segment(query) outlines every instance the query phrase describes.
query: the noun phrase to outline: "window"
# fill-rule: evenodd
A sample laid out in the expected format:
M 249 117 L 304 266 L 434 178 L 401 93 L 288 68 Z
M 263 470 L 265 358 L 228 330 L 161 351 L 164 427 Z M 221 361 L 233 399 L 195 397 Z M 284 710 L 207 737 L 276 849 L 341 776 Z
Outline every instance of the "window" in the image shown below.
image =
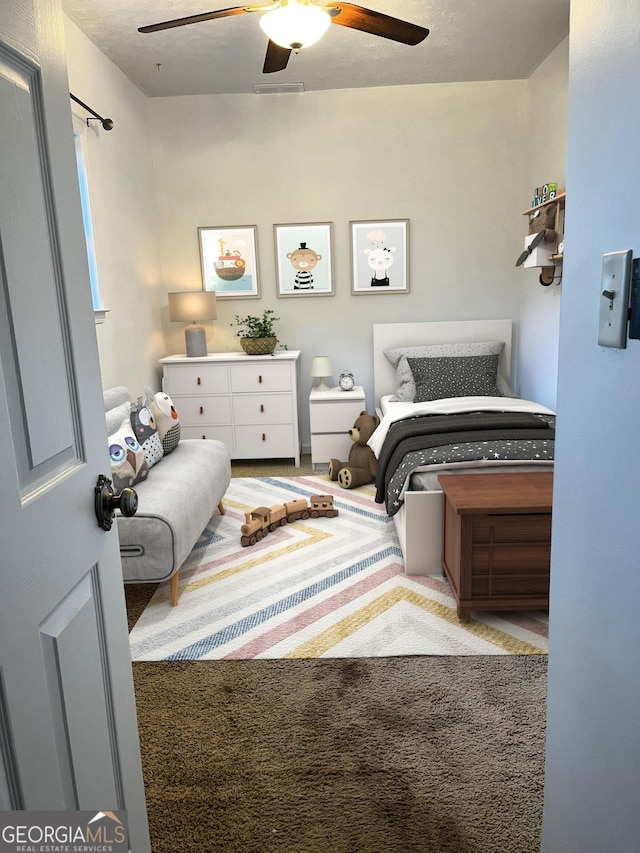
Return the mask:
M 84 230 L 87 252 L 91 291 L 95 318 L 97 323 L 103 323 L 107 312 L 103 305 L 100 294 L 99 283 L 94 241 L 86 166 L 86 133 L 87 127 L 85 121 L 74 115 L 74 138 L 79 186 Z

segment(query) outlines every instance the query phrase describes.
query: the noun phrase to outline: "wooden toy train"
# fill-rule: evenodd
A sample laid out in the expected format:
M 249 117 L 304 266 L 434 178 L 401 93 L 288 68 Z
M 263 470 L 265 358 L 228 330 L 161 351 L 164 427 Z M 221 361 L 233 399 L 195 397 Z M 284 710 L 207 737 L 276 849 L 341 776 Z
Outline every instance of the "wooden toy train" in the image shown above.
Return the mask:
M 305 499 L 298 499 L 269 507 L 258 507 L 245 514 L 245 522 L 241 527 L 241 546 L 247 546 L 254 545 L 270 532 L 276 531 L 277 527 L 303 519 L 322 517 L 332 518 L 339 514 L 338 509 L 334 507 L 332 495 L 314 495 L 309 498 L 309 502 Z

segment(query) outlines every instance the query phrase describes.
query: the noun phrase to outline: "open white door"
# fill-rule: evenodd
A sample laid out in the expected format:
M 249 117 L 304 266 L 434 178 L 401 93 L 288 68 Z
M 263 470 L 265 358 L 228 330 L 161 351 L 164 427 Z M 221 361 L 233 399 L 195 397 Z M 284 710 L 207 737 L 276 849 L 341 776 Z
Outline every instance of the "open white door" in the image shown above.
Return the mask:
M 93 507 L 97 475 L 109 472 L 100 376 L 76 171 L 61 14 L 57 0 L 0 2 L 0 459 L 3 465 L 0 492 L 0 810 L 127 810 L 132 848 L 136 853 L 150 851 L 140 758 L 117 533 L 99 528 Z

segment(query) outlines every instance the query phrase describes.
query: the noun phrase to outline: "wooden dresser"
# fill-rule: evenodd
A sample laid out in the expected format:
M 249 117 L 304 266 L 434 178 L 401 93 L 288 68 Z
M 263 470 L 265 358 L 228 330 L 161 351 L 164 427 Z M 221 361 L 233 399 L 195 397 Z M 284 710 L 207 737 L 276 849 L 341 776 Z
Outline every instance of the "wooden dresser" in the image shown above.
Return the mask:
M 178 412 L 182 438 L 218 439 L 227 445 L 232 459 L 294 458 L 296 466 L 300 466 L 300 448 L 298 406 L 298 375 L 299 351 L 285 351 L 265 356 L 250 356 L 243 353 L 228 353 L 210 354 L 204 357 L 172 356 L 159 360 L 163 367 L 165 392 L 170 395 Z
M 456 600 L 459 619 L 469 619 L 472 610 L 548 609 L 549 591 L 553 473 L 547 472 L 528 473 L 444 474 L 438 477 L 444 493 L 443 566 Z

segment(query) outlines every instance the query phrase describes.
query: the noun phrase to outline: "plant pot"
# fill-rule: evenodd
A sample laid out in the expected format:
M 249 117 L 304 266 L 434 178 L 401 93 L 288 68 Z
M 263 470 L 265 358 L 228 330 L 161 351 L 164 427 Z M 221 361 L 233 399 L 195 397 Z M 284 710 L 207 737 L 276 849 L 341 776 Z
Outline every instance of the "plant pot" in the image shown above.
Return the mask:
M 272 354 L 277 344 L 277 337 L 273 337 L 257 338 L 241 337 L 240 342 L 243 349 L 248 355 L 263 355 Z

